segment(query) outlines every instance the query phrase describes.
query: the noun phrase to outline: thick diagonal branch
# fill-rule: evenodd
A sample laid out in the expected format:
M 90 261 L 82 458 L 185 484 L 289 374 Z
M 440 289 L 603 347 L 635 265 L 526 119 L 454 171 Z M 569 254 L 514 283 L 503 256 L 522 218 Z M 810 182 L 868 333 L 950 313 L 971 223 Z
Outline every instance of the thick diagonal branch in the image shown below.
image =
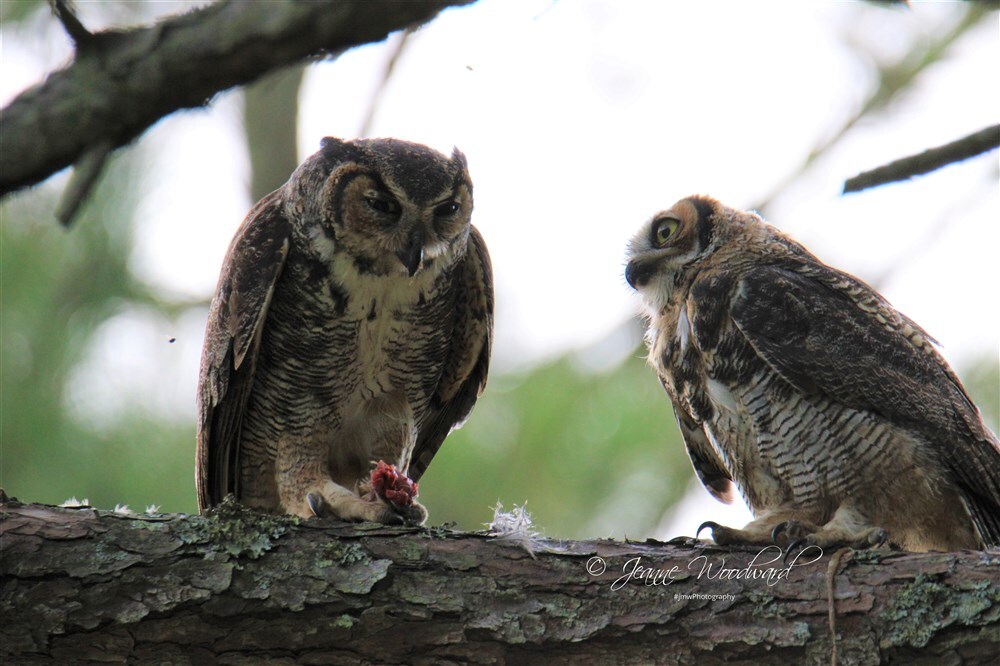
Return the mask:
M 305 59 L 384 39 L 391 32 L 430 20 L 444 7 L 468 4 L 474 0 L 335 0 L 246 2 L 227 0 L 147 27 L 94 34 L 72 63 L 16 98 L 2 113 L 0 120 L 0 196 L 39 182 L 75 162 L 95 146 L 107 143 L 114 149 L 128 143 L 161 118 L 177 110 L 205 105 L 218 92 L 252 81 L 267 72 Z
M 230 504 L 211 517 L 121 515 L 84 508 L 73 510 L 0 501 L 0 661 L 14 663 L 78 663 L 92 659 L 125 663 L 403 663 L 414 664 L 727 663 L 756 664 L 827 663 L 831 652 L 830 597 L 836 614 L 837 653 L 843 663 L 993 663 L 1000 648 L 1000 553 L 849 553 L 838 571 L 830 571 L 830 556 L 804 552 L 786 568 L 777 549 L 732 551 L 704 545 L 676 546 L 653 542 L 510 540 L 450 530 L 296 521 L 250 513 Z

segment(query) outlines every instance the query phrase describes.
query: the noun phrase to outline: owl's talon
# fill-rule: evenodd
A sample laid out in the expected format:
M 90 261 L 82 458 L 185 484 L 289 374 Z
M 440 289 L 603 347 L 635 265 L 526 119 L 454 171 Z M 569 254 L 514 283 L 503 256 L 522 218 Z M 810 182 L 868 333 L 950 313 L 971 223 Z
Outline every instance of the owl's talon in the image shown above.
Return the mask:
M 406 525 L 406 519 L 397 512 L 388 507 L 386 507 L 383 511 L 379 513 L 377 518 L 374 522 L 386 525 L 398 526 L 399 525 Z
M 695 535 L 694 539 L 697 540 L 704 529 L 708 528 L 712 530 L 713 534 L 713 541 L 714 539 L 714 532 L 723 527 L 717 523 L 713 521 L 704 521 L 698 528 Z
M 805 537 L 793 540 L 788 546 L 783 559 L 783 563 L 787 565 L 788 561 L 792 554 L 797 552 L 800 553 L 807 547 L 814 545 L 810 536 Z
M 776 545 L 781 546 L 781 538 L 783 537 L 791 543 L 801 543 L 815 533 L 819 529 L 817 526 L 793 519 L 789 519 L 778 523 L 771 532 L 771 541 Z
M 400 518 L 404 525 L 409 526 L 421 526 L 427 520 L 428 512 L 424 506 L 415 501 L 411 505 L 402 507 L 388 503 L 389 508 Z
M 788 521 L 782 521 L 775 526 L 772 531 L 771 535 L 771 539 L 774 544 L 778 545 L 779 538 L 783 532 L 785 532 L 788 526 Z
M 321 518 L 326 515 L 328 507 L 327 503 L 320 493 L 313 490 L 306 495 L 306 503 L 313 515 Z
M 671 545 L 694 546 L 697 542 L 697 537 L 681 536 L 677 536 L 666 541 L 667 544 Z
M 885 529 L 879 528 L 873 528 L 866 536 L 852 546 L 856 549 L 861 549 L 878 548 L 886 545 L 889 541 L 889 534 Z

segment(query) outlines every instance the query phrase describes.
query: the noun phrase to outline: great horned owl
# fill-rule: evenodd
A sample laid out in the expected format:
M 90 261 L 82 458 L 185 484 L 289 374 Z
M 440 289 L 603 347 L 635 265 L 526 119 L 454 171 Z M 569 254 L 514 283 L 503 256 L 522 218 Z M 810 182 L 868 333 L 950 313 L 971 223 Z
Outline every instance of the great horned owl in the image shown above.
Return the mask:
M 345 141 L 326 137 L 319 152 L 304 161 L 285 185 L 255 204 L 230 244 L 210 311 L 200 371 L 197 483 L 200 510 L 219 503 L 229 492 L 250 508 L 305 517 L 321 514 L 356 520 L 424 522 L 427 512 L 420 504 L 381 502 L 370 491 L 369 477 L 374 460 L 386 461 L 417 481 L 451 430 L 466 420 L 486 381 L 491 348 L 494 301 L 490 260 L 481 235 L 471 224 L 472 186 L 464 155 L 456 149 L 450 158 L 422 145 L 391 139 Z
M 669 395 L 695 471 L 708 490 L 721 501 L 730 499 L 734 482 L 756 518 L 741 530 L 707 523 L 717 543 L 768 543 L 777 539 L 826 547 L 875 545 L 887 539 L 908 550 L 950 550 L 1000 545 L 1000 447 L 949 365 L 936 350 L 930 336 L 859 279 L 822 263 L 802 246 L 753 214 L 730 209 L 709 197 L 687 197 L 647 222 L 629 245 L 626 281 L 642 294 L 648 320 L 649 361 Z

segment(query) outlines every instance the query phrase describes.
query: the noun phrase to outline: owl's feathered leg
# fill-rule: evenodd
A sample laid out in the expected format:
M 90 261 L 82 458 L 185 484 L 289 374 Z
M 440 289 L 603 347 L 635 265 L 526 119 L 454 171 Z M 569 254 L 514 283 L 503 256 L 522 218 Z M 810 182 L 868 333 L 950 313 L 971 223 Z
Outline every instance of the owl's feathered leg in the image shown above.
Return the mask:
M 829 521 L 822 525 L 813 521 L 813 516 L 806 514 L 800 509 L 782 509 L 764 512 L 741 529 L 726 527 L 710 521 L 703 523 L 699 528 L 699 533 L 706 528 L 711 528 L 713 540 L 720 545 L 766 545 L 775 544 L 787 549 L 788 553 L 810 546 L 817 546 L 827 552 L 843 547 L 863 549 L 880 546 L 888 541 L 887 530 L 869 524 L 852 508 L 845 505 L 840 508 Z
M 828 551 L 844 547 L 863 549 L 881 546 L 889 540 L 888 532 L 881 527 L 873 526 L 850 505 L 842 505 L 827 523 L 818 528 L 814 525 L 807 525 L 793 519 L 782 522 L 775 526 L 774 531 L 775 543 L 782 535 L 789 540 L 788 550 L 814 545 Z
M 380 501 L 371 501 L 360 497 L 349 490 L 327 479 L 323 485 L 306 493 L 304 503 L 309 513 L 298 512 L 286 506 L 287 511 L 307 518 L 312 516 L 337 518 L 343 520 L 376 522 L 386 524 L 401 524 L 406 522 L 405 518 Z
M 276 480 L 279 500 L 283 511 L 304 518 L 309 518 L 314 516 L 338 518 L 344 520 L 377 522 L 387 524 L 401 524 L 405 519 L 381 501 L 370 501 L 359 496 L 357 492 L 335 483 L 328 474 L 327 446 L 310 446 L 295 437 L 287 436 L 278 441 L 276 465 Z
M 773 533 L 776 525 L 784 523 L 794 523 L 810 528 L 814 531 L 819 530 L 819 526 L 807 520 L 801 509 L 788 509 L 782 508 L 763 512 L 752 521 L 740 529 L 723 526 L 711 521 L 704 522 L 699 528 L 696 536 L 706 528 L 711 529 L 713 541 L 719 545 L 770 545 L 776 543 Z

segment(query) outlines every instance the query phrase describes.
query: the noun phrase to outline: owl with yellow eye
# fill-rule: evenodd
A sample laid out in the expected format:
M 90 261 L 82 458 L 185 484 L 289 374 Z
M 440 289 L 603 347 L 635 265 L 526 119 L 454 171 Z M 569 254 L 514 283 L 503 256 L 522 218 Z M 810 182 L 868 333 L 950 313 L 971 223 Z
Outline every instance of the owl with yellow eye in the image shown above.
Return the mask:
M 695 195 L 652 217 L 629 243 L 626 281 L 641 294 L 647 322 L 648 358 L 668 395 L 697 476 L 714 497 L 727 502 L 739 491 L 755 518 L 741 530 L 706 521 L 716 542 L 868 547 L 886 542 L 914 551 L 984 548 L 1000 545 L 1000 445 L 930 336 L 860 279 L 824 264 L 801 245 L 752 213 L 732 209 L 709 197 Z

